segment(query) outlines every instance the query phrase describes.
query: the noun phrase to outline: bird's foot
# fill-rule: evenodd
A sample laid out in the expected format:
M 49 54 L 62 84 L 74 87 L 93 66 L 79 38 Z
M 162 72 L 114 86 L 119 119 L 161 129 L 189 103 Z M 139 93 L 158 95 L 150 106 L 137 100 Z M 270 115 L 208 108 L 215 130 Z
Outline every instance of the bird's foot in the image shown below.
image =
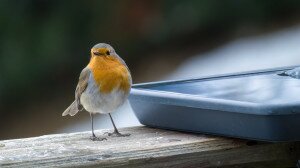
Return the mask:
M 99 141 L 108 140 L 105 138 L 101 138 L 94 135 L 93 135 L 89 138 L 93 141 Z
M 127 137 L 131 135 L 132 134 L 122 134 L 117 131 L 115 131 L 111 133 L 107 132 L 105 134 L 109 135 L 107 136 L 118 137 Z

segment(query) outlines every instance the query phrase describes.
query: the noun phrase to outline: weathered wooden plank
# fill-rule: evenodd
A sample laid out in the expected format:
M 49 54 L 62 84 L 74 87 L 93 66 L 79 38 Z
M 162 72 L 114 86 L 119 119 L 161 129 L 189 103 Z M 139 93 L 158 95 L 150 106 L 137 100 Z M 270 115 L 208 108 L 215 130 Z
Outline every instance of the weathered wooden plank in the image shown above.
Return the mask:
M 106 141 L 96 142 L 89 140 L 90 132 L 86 132 L 66 134 L 48 135 L 32 138 L 21 139 L 0 141 L 0 167 L 147 167 L 229 167 L 236 166 L 251 167 L 255 166 L 266 167 L 290 167 L 295 165 L 300 156 L 300 143 L 263 143 L 257 144 L 244 140 L 225 138 L 195 134 L 191 134 L 143 127 L 135 127 L 122 129 L 121 132 L 133 134 L 129 137 L 108 137 Z M 96 131 L 97 135 L 103 135 L 106 130 Z

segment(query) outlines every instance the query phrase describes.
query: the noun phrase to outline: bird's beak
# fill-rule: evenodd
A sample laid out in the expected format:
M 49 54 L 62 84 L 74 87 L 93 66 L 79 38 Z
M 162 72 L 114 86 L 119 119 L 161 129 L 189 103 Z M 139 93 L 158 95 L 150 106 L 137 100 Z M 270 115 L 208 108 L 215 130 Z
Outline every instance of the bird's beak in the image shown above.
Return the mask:
M 93 52 L 94 55 L 100 56 L 102 54 L 99 52 Z

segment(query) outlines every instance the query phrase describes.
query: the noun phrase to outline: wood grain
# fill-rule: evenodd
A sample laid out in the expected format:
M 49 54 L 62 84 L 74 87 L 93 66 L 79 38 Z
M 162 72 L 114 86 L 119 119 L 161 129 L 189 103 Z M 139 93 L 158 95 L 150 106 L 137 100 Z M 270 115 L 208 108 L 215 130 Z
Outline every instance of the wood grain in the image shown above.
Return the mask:
M 122 133 L 131 133 L 131 137 L 108 137 L 104 133 L 109 130 L 98 130 L 95 134 L 107 137 L 107 141 L 96 142 L 89 140 L 90 132 L 85 132 L 66 134 L 47 135 L 38 137 L 22 139 L 0 141 L 0 167 L 93 167 L 189 167 L 295 167 L 298 159 L 300 158 L 300 142 L 282 143 L 258 143 L 239 139 L 215 137 L 206 135 L 194 134 L 163 130 L 144 127 L 121 128 Z

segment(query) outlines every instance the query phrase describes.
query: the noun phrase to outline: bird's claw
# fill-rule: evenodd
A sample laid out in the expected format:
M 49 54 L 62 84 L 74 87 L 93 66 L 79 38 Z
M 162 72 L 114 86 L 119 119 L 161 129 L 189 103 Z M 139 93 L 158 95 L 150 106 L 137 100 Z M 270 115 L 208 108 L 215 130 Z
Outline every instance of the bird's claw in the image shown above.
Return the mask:
M 109 136 L 118 137 L 127 137 L 131 135 L 132 134 L 122 134 L 118 132 L 115 131 L 111 133 L 109 132 L 103 133 L 106 134 Z
M 89 138 L 93 141 L 99 141 L 108 140 L 105 138 L 101 138 L 94 135 Z

